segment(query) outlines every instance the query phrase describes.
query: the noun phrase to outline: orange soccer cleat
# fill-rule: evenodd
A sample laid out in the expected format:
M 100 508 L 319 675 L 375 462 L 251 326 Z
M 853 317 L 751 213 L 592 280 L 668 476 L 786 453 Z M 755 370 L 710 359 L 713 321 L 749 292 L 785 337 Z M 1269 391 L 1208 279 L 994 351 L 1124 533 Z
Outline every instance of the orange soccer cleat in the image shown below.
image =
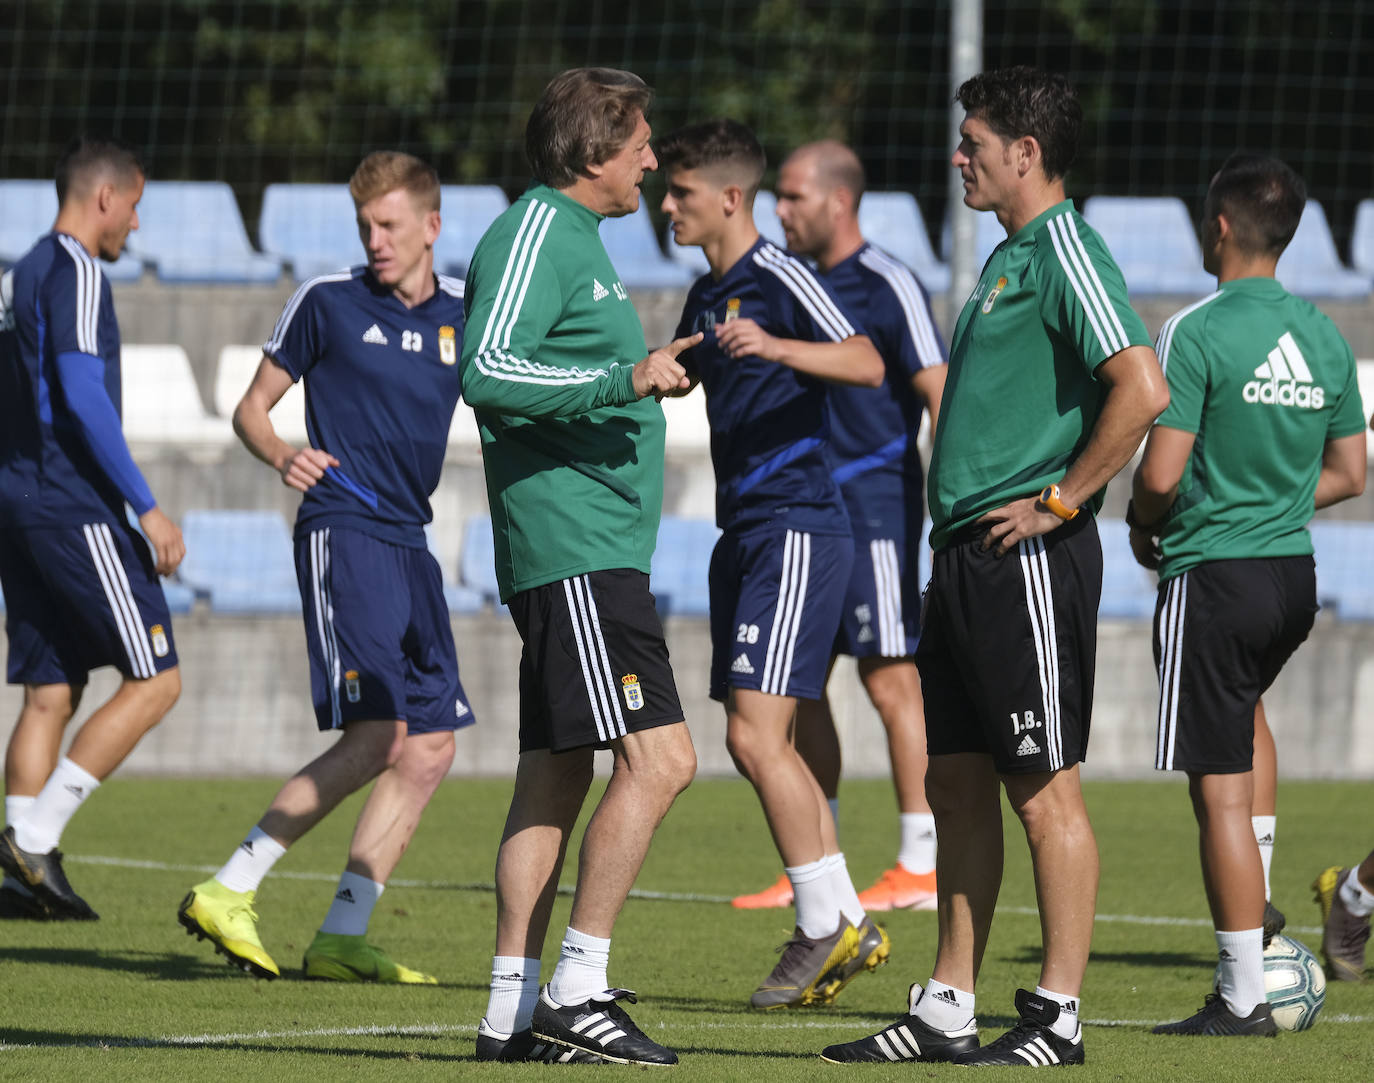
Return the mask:
M 732 899 L 732 905 L 737 908 L 750 909 L 785 908 L 793 903 L 794 893 L 790 880 L 784 872 L 777 881 L 764 890 L 754 894 L 741 895 Z
M 936 910 L 936 875 L 934 871 L 921 874 L 911 872 L 899 863 L 885 871 L 872 886 L 859 894 L 858 898 L 866 911 L 883 911 L 897 909 Z

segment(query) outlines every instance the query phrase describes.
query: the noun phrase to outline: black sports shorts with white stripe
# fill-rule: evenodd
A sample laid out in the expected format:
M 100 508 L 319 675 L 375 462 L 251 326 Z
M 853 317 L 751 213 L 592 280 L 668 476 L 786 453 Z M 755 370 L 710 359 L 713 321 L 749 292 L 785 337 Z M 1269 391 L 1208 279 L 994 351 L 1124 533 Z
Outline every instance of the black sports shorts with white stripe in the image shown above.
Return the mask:
M 1312 628 L 1317 608 L 1314 559 L 1309 555 L 1277 558 L 1225 560 L 1204 563 L 1160 584 L 1154 621 L 1154 654 L 1161 687 L 1155 768 L 1202 774 L 1242 773 L 1253 769 L 1254 707 Z
M 520 752 L 548 749 L 557 752 L 590 746 L 602 749 L 631 732 L 683 721 L 684 715 L 675 685 L 661 623 L 655 609 L 647 575 L 628 568 L 596 571 L 523 591 L 509 600 L 508 607 L 524 645 L 520 666 Z
M 931 581 L 925 596 L 916 661 L 921 675 L 929 754 L 983 753 L 991 755 L 998 772 L 1008 774 L 1060 770 L 1085 759 L 1092 707 L 1098 607 L 1101 593 L 1102 555 L 1095 520 L 1086 513 L 1047 534 L 1021 542 L 1003 557 L 981 547 L 986 527 L 971 527 L 934 555 Z
M 7 678 L 10 683 L 85 685 L 90 670 L 111 665 L 128 678 L 147 679 L 178 664 L 168 607 L 146 542 L 127 525 L 97 522 L 75 526 L 0 529 L 0 573 L 7 609 L 8 655 Z

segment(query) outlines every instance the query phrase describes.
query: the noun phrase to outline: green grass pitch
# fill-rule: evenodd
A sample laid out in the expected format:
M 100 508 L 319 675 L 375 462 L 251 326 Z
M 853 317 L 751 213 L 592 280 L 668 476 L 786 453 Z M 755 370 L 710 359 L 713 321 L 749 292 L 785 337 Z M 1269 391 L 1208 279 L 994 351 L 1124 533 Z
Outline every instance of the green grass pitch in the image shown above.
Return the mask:
M 484 1009 L 494 931 L 493 860 L 510 788 L 509 780 L 450 780 L 441 787 L 373 920 L 371 937 L 399 960 L 438 975 L 439 988 L 342 986 L 301 981 L 300 957 L 326 909 L 359 801 L 353 799 L 285 856 L 259 894 L 260 931 L 285 974 L 274 983 L 250 980 L 179 929 L 173 913 L 187 887 L 218 867 L 270 799 L 275 781 L 114 778 L 85 807 L 64 838 L 68 875 L 103 916 L 99 924 L 0 922 L 0 1080 L 408 1081 L 535 1078 L 634 1071 L 610 1067 L 478 1064 L 473 1058 L 476 1024 Z M 760 1014 L 746 1008 L 747 996 L 776 961 L 772 949 L 787 938 L 790 911 L 735 912 L 723 899 L 770 883 L 779 868 L 751 789 L 740 780 L 704 780 L 692 785 L 669 814 L 616 930 L 610 978 L 642 995 L 632 1014 L 647 1032 L 680 1052 L 675 1078 L 698 1080 L 957 1078 L 965 1069 L 926 1065 L 841 1068 L 817 1060 L 820 1047 L 871 1032 L 902 1012 L 908 983 L 929 977 L 936 915 L 900 911 L 884 917 L 894 944 L 890 966 L 855 980 L 831 1008 Z M 1374 1078 L 1374 984 L 1330 984 L 1322 1016 L 1311 1031 L 1268 1039 L 1165 1039 L 1149 1034 L 1151 1024 L 1192 1013 L 1207 992 L 1215 955 L 1197 866 L 1195 830 L 1182 781 L 1088 784 L 1087 791 L 1103 861 L 1094 952 L 1083 995 L 1087 1065 L 1072 1072 L 1075 1080 L 1326 1080 Z M 1358 861 L 1372 844 L 1369 784 L 1287 783 L 1281 785 L 1273 900 L 1288 914 L 1289 930 L 1316 950 L 1320 937 L 1308 883 L 1327 864 Z M 1019 826 L 1007 811 L 1007 873 L 977 994 L 985 1041 L 1011 1023 L 1013 990 L 1036 984 L 1039 937 L 1029 866 Z M 897 830 L 890 786 L 877 780 L 844 783 L 840 826 L 851 872 L 862 889 L 893 859 Z M 570 901 L 564 894 L 544 956 L 548 976 Z

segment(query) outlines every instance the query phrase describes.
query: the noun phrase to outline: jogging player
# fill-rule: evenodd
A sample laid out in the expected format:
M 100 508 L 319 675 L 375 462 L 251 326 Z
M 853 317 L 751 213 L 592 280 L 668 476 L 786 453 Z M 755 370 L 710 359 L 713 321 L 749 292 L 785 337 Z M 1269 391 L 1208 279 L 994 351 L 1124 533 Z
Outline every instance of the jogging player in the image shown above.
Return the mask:
M 9 743 L 5 767 L 5 830 L 0 836 L 0 866 L 7 875 L 0 893 L 0 916 L 93 921 L 98 915 L 67 881 L 57 844 L 73 815 L 176 701 L 181 688 L 170 616 L 157 575 L 171 575 L 185 554 L 180 530 L 157 505 L 124 440 L 121 424 L 120 338 L 110 287 L 97 261 L 116 261 L 130 231 L 136 229 L 145 173 L 136 153 L 124 143 L 82 136 L 68 145 L 55 167 L 59 212 L 52 230 L 0 278 L 0 575 L 5 600 L 9 683 L 24 685 L 23 707 Z M 79 704 L 91 669 L 116 666 L 123 678 L 113 697 L 93 712 L 61 755 L 63 735 Z M 128 524 L 126 503 L 137 517 L 148 543 Z
M 287 781 L 219 873 L 189 891 L 177 914 L 187 932 L 209 940 L 230 962 L 259 977 L 274 978 L 281 972 L 258 938 L 254 902 L 260 885 L 278 858 L 345 798 L 376 779 L 359 815 L 333 902 L 302 961 L 305 978 L 430 985 L 437 979 L 393 961 L 365 937 L 375 906 L 454 755 L 454 730 L 474 721 L 459 676 L 440 570 L 426 546 L 424 527 L 431 519 L 429 499 L 439 481 L 451 419 L 460 394 L 458 361 L 463 329 L 462 282 L 433 272 L 432 247 L 440 231 L 439 182 L 433 167 L 407 154 L 381 151 L 364 158 L 349 181 L 367 264 L 307 280 L 288 302 L 233 420 L 246 447 L 303 495 L 295 527 L 295 557 L 304 615 L 316 720 L 321 731 L 342 731 L 335 744 Z M 296 448 L 277 436 L 268 414 L 294 381 L 304 379 L 310 446 Z
M 764 152 L 749 129 L 731 120 L 714 120 L 681 128 L 659 145 L 668 184 L 663 206 L 678 245 L 700 245 L 711 269 L 690 290 L 677 333 L 707 336 L 682 357 L 692 384 L 701 383 L 707 398 L 721 535 L 710 564 L 711 697 L 726 704 L 728 749 L 738 769 L 755 787 L 795 896 L 796 929 L 775 967 L 753 993 L 750 1005 L 764 1009 L 829 1001 L 861 970 L 887 961 L 888 937 L 864 912 L 838 847 L 833 818 L 818 783 L 789 738 L 797 702 L 821 696 L 854 554 L 849 521 L 827 457 L 827 382 L 878 386 L 884 373 L 881 359 L 858 325 L 803 263 L 758 236 L 751 207 L 765 168 Z

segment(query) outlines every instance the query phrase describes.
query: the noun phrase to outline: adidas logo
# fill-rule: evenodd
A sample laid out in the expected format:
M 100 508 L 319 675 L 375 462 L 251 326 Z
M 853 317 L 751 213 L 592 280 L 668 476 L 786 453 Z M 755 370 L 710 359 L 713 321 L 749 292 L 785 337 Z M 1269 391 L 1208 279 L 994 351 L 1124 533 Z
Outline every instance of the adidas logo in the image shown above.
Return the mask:
M 86 794 L 83 786 L 72 784 L 67 784 L 63 786 L 68 792 L 79 799 L 83 798 Z
M 1030 734 L 1026 734 L 1016 750 L 1016 756 L 1021 757 L 1038 754 L 1041 750 L 1037 743 L 1033 740 Z
M 593 301 L 598 302 L 604 299 L 610 295 L 610 291 L 605 288 L 598 280 L 594 278 L 593 285 Z
M 251 856 L 254 852 L 253 844 L 251 840 L 244 840 L 239 847 Z
M 734 660 L 731 666 L 731 672 L 741 674 L 753 674 L 755 671 L 747 655 L 743 653 Z
M 355 900 L 349 888 L 343 888 L 336 894 L 335 898 L 337 901 L 341 901 L 354 904 Z
M 511 972 L 499 976 L 495 981 L 518 983 L 522 984 L 526 982 L 527 978 L 519 972 Z
M 1235 957 L 1227 949 L 1223 948 L 1219 950 L 1218 957 L 1219 961 L 1225 962 L 1228 961 L 1234 961 Z
M 862 643 L 868 643 L 873 641 L 874 637 L 871 626 L 866 624 L 862 626 L 857 638 L 857 642 Z
M 381 345 L 388 345 L 388 340 L 381 330 L 374 322 L 362 336 L 362 341 L 365 343 Z
M 1274 837 L 1272 833 L 1266 833 L 1266 834 L 1257 839 L 1257 845 L 1274 845 Z
M 932 999 L 937 1000 L 952 1006 L 958 1007 L 958 998 L 952 990 L 945 989 L 931 993 Z
M 455 713 L 456 717 L 461 717 L 471 712 L 468 706 L 460 700 L 455 700 Z
M 1269 352 L 1267 360 L 1253 371 L 1256 378 L 1243 385 L 1243 397 L 1246 403 L 1287 406 L 1317 410 L 1324 406 L 1325 394 L 1323 387 L 1313 385 L 1313 374 L 1291 333 L 1285 332 L 1279 339 L 1276 347 Z
M 1076 1015 L 1078 1011 L 1077 1001 L 1070 1000 L 1065 1002 L 1061 1003 L 1060 1007 L 1061 1013 L 1073 1014 Z

